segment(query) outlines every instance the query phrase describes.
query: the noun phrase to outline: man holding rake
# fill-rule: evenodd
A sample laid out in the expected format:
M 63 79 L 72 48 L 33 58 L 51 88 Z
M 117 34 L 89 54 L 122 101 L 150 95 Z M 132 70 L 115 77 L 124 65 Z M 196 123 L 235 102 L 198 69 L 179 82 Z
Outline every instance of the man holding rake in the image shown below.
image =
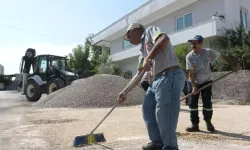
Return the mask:
M 152 83 L 148 88 L 145 95 L 144 102 L 142 107 L 143 117 L 148 131 L 149 139 L 152 141 L 141 148 L 144 150 L 178 150 L 178 146 L 177 142 L 176 131 L 179 115 L 180 107 L 180 95 L 184 85 L 185 76 L 183 71 L 179 67 L 179 63 L 172 46 L 169 37 L 164 33 L 156 26 L 151 26 L 146 29 L 139 23 L 132 23 L 128 28 L 126 34 L 124 35 L 124 39 L 129 41 L 135 45 L 141 44 L 141 56 L 139 62 L 138 73 L 134 78 L 143 70 L 152 72 Z M 119 102 L 122 103 L 125 99 L 124 95 L 122 90 L 118 97 Z
M 203 44 L 203 37 L 200 35 L 196 35 L 195 37 L 187 41 L 190 42 L 190 43 L 193 50 L 186 56 L 186 68 L 189 74 L 193 89 L 192 91 L 193 95 L 191 98 L 191 101 L 189 106 L 190 110 L 190 120 L 192 124 L 191 126 L 186 128 L 187 133 L 188 132 L 195 132 L 199 131 L 199 127 L 198 104 L 199 96 L 201 92 L 201 94 L 203 105 L 203 113 L 204 119 L 206 123 L 207 129 L 208 131 L 213 132 L 215 131 L 215 128 L 211 121 L 212 119 L 213 113 L 211 97 L 212 95 L 212 85 L 205 88 L 199 92 L 196 91 L 211 82 L 212 82 L 211 77 L 212 73 L 211 68 L 211 62 L 217 60 L 215 59 L 220 59 L 224 62 L 228 64 L 232 67 L 234 71 L 237 71 L 241 69 L 241 67 L 238 63 L 233 61 L 229 58 L 226 56 L 222 55 L 218 52 L 214 50 L 210 49 L 206 49 L 202 48 Z

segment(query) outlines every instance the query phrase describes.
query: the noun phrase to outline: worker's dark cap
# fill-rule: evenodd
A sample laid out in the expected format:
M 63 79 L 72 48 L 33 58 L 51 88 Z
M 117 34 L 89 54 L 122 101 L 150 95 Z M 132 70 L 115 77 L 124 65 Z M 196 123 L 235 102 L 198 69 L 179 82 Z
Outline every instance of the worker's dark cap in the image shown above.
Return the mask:
M 197 35 L 191 39 L 188 40 L 188 42 L 195 41 L 203 41 L 203 37 L 201 35 Z

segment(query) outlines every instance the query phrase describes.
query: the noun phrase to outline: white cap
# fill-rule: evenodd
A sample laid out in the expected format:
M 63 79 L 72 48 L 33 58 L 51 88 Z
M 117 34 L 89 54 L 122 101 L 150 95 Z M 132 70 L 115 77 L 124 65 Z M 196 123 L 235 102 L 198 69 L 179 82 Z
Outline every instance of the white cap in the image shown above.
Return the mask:
M 128 40 L 129 42 L 128 36 L 127 38 L 127 33 L 131 30 L 138 28 L 144 29 L 143 25 L 142 25 L 139 23 L 133 22 L 135 23 L 130 24 L 127 29 L 127 31 L 123 37 L 124 40 Z

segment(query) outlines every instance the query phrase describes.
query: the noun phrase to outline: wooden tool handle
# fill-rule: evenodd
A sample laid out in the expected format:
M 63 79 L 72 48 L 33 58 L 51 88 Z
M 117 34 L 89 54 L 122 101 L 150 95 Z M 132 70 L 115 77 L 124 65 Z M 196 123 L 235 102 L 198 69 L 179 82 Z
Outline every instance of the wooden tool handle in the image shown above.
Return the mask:
M 230 72 L 222 76 L 207 84 L 196 91 L 196 93 L 200 92 L 202 90 L 207 87 L 208 87 L 222 79 L 231 74 L 235 72 L 232 72 L 234 71 Z M 181 101 L 193 95 L 195 93 L 191 93 L 185 96 L 180 99 Z
M 128 92 L 132 90 L 132 89 L 135 85 L 137 82 L 141 80 L 146 71 L 144 70 L 142 71 L 141 71 L 131 83 L 130 85 L 123 89 L 124 93 L 124 95 L 125 97 L 127 93 L 128 95 Z

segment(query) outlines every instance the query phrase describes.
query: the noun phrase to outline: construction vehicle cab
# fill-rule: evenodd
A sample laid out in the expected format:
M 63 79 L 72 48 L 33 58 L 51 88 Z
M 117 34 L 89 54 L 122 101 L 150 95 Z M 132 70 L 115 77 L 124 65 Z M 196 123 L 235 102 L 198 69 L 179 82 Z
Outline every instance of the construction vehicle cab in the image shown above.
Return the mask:
M 68 64 L 67 57 L 64 57 L 52 55 L 40 55 L 36 56 L 36 51 L 33 49 L 29 48 L 26 52 L 22 59 L 20 66 L 20 73 L 22 73 L 22 80 L 19 84 L 22 88 L 22 95 L 26 95 L 27 100 L 32 101 L 38 101 L 43 93 L 49 94 L 55 91 L 71 84 L 71 82 L 77 79 L 78 79 L 78 75 L 73 72 L 73 71 L 69 69 Z M 31 67 L 33 68 L 33 73 L 30 73 Z

